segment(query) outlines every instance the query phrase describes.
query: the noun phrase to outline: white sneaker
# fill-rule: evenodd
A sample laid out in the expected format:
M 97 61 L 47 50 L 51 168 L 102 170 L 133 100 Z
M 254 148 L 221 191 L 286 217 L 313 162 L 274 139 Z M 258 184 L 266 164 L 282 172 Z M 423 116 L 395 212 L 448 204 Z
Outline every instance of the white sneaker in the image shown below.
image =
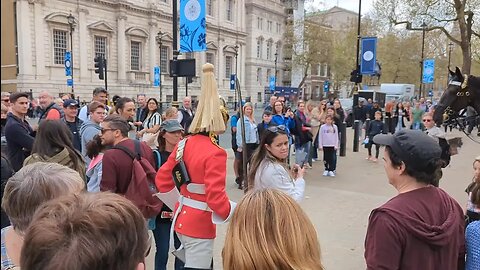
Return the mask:
M 332 171 L 328 171 L 328 176 L 333 177 L 335 177 L 335 172 Z
M 326 169 L 323 174 L 323 176 L 328 176 L 329 173 Z
M 316 162 L 317 160 L 314 158 L 312 158 L 312 162 Z

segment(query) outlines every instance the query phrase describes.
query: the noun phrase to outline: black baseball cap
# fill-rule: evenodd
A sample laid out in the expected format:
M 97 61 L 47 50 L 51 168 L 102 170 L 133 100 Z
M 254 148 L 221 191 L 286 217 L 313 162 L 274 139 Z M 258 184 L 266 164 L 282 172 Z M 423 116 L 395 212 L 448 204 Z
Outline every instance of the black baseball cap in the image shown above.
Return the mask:
M 378 134 L 372 139 L 375 144 L 390 146 L 393 152 L 401 158 L 403 162 L 407 164 L 410 167 L 417 169 L 424 169 L 431 160 L 440 159 L 441 153 L 441 149 L 437 141 L 423 132 L 418 130 L 403 129 L 393 134 Z
M 73 99 L 66 99 L 63 103 L 63 107 L 66 108 L 72 106 L 79 107 L 79 105 L 77 101 Z

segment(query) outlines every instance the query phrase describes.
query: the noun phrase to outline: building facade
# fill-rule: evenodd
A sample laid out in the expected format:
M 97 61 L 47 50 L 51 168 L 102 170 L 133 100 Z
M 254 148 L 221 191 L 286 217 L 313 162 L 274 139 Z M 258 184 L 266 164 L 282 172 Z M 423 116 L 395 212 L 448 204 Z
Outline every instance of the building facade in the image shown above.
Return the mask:
M 169 75 L 169 61 L 173 58 L 172 11 L 172 0 L 80 0 L 8 0 L 1 3 L 10 2 L 11 10 L 2 8 L 2 21 L 6 12 L 12 23 L 7 26 L 13 32 L 7 47 L 2 37 L 2 89 L 10 85 L 9 91 L 32 91 L 34 95 L 45 89 L 53 94 L 72 93 L 82 101 L 90 100 L 93 88 L 105 85 L 95 72 L 94 58 L 101 55 L 107 59 L 108 90 L 113 95 L 134 97 L 141 92 L 167 103 L 173 100 L 173 80 Z M 232 105 L 236 99 L 235 92 L 230 90 L 230 75 L 236 73 L 240 81 L 243 99 L 262 104 L 270 93 L 268 89 L 270 78 L 276 75 L 276 86 L 294 86 L 291 81 L 297 81 L 302 67 L 286 68 L 285 62 L 291 61 L 291 56 L 284 52 L 284 36 L 288 17 L 303 18 L 303 0 L 205 0 L 207 25 L 207 51 L 180 55 L 178 59 L 191 58 L 196 59 L 196 75 L 189 84 L 187 78 L 178 78 L 178 100 L 187 94 L 196 99 L 200 91 L 201 66 L 207 62 L 214 64 L 220 94 Z M 72 51 L 73 87 L 68 86 L 65 71 L 64 56 L 67 51 Z M 153 86 L 154 66 L 161 66 L 161 88 Z M 11 77 L 4 76 L 4 66 L 14 70 Z M 4 62 L 4 55 L 12 56 L 8 63 Z
M 88 101 L 94 88 L 105 84 L 95 73 L 94 60 L 95 56 L 104 56 L 107 60 L 108 91 L 112 94 L 133 97 L 140 93 L 159 98 L 164 102 L 171 102 L 173 93 L 172 78 L 168 75 L 169 62 L 173 54 L 172 39 L 172 0 L 138 0 L 134 1 L 92 0 L 75 1 L 65 0 L 46 1 L 42 0 L 16 0 L 13 15 L 16 19 L 16 26 L 11 25 L 17 34 L 16 43 L 18 47 L 18 73 L 14 79 L 4 80 L 3 73 L 4 46 L 2 46 L 2 89 L 6 83 L 14 83 L 19 91 L 33 91 L 34 95 L 45 89 L 56 95 L 62 93 L 73 93 L 83 101 Z M 179 58 L 196 58 L 196 76 L 188 86 L 186 78 L 178 78 L 178 96 L 180 101 L 187 91 L 194 98 L 198 95 L 200 87 L 201 66 L 208 61 L 215 65 L 218 84 L 220 94 L 230 101 L 235 93 L 229 90 L 230 73 L 233 73 L 236 61 L 239 74 L 245 74 L 246 39 L 244 2 L 236 0 L 206 0 L 207 26 L 207 44 L 208 50 L 204 52 L 180 55 Z M 73 75 L 74 87 L 67 86 L 67 77 L 65 73 L 64 54 L 72 50 Z M 159 87 L 153 87 L 153 68 L 159 65 L 161 69 L 161 96 Z M 73 16 L 73 24 L 69 23 L 68 17 Z M 243 86 L 246 78 L 239 77 Z M 161 44 L 157 40 L 161 31 Z

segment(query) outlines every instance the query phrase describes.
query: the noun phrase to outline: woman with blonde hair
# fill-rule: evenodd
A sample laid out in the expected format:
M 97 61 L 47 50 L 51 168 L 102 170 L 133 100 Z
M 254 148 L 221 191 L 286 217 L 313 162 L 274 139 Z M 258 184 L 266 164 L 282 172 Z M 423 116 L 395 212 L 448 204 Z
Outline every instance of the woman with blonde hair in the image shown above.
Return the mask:
M 227 270 L 235 269 L 264 270 L 322 270 L 320 247 L 314 226 L 300 206 L 289 196 L 282 192 L 270 189 L 260 189 L 246 194 L 237 206 L 227 231 L 224 248 L 222 252 L 223 268 Z M 261 211 L 252 211 L 252 209 L 265 209 Z
M 254 117 L 254 111 L 252 103 L 248 102 L 243 106 L 243 126 L 242 125 L 242 119 L 238 119 L 237 124 L 236 143 L 238 147 L 237 150 L 239 152 L 246 151 L 247 159 L 247 163 L 251 158 L 259 143 L 259 138 L 258 127 Z M 247 172 L 243 172 L 243 160 L 240 160 L 239 173 L 238 188 L 243 189 L 246 184 L 245 176 Z M 243 149 L 244 147 L 242 135 L 242 129 L 244 125 L 245 129 L 245 145 L 246 149 Z

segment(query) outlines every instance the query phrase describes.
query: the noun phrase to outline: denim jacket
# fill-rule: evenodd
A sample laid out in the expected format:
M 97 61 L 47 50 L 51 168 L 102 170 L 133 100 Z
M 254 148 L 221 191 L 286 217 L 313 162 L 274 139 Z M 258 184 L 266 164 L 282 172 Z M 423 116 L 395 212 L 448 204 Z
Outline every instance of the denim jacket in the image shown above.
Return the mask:
M 251 122 L 249 118 L 245 116 L 244 120 L 245 130 L 245 136 L 246 144 L 258 144 L 259 142 L 259 137 L 257 128 L 257 124 L 255 122 Z M 242 137 L 242 128 L 240 118 L 237 124 L 237 131 L 236 138 L 237 144 L 240 148 L 241 147 L 243 142 Z

